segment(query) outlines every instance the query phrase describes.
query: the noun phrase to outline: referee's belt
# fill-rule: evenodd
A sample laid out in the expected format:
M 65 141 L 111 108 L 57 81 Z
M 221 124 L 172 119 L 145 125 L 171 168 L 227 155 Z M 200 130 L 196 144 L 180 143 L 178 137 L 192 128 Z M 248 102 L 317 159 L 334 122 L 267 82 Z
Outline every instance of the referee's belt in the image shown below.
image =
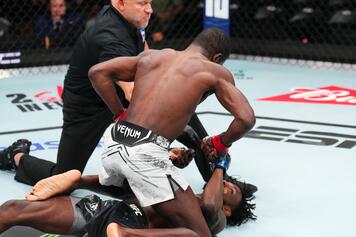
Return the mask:
M 123 120 L 119 120 L 112 128 L 111 132 L 112 138 L 115 141 L 123 144 L 129 146 L 133 146 L 150 142 L 155 144 L 163 148 L 168 149 L 170 146 L 171 142 L 170 140 L 155 133 L 150 130 Z

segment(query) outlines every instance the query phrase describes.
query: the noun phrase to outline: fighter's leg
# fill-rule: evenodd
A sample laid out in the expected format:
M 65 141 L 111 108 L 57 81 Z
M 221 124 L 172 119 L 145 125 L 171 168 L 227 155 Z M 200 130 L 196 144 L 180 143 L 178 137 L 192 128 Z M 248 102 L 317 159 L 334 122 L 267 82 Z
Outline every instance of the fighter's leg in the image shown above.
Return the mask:
M 10 227 L 18 225 L 32 227 L 44 232 L 63 234 L 68 234 L 71 229 L 73 222 L 73 210 L 71 201 L 68 196 L 60 196 L 44 201 L 38 202 L 34 202 L 23 200 L 11 200 L 6 202 L 0 206 L 0 233 L 4 232 Z
M 175 191 L 175 198 L 164 202 L 153 205 L 155 211 L 170 222 L 173 226 L 178 227 L 182 227 L 187 228 L 191 230 L 201 237 L 207 237 L 211 236 L 209 229 L 203 215 L 197 199 L 190 187 L 189 187 L 184 191 L 180 188 Z
M 128 237 L 132 236 L 137 237 L 164 237 L 168 236 L 173 237 L 200 237 L 195 232 L 189 229 L 185 228 L 178 228 L 154 229 L 156 228 L 150 229 L 136 229 L 123 227 L 116 223 L 112 223 L 108 225 L 107 230 L 107 236 L 110 237 Z
M 72 191 L 75 186 L 79 181 L 81 177 L 81 172 L 77 170 L 71 170 L 64 173 L 52 176 L 48 178 L 42 180 L 38 182 L 26 196 L 26 199 L 30 201 L 45 200 L 56 195 L 66 193 L 64 192 Z

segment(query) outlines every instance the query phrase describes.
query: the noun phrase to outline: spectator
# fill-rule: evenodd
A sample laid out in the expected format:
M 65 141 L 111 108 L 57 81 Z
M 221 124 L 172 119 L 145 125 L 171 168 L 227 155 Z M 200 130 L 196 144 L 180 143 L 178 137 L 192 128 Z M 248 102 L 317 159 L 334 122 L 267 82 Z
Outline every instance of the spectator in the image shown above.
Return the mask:
M 78 0 L 70 0 L 72 1 L 67 0 L 67 4 L 68 10 L 67 8 L 67 13 L 74 14 L 80 16 L 83 21 L 84 22 L 85 22 L 88 16 L 88 13 L 90 5 L 90 1 Z
M 156 0 L 152 2 L 152 5 L 154 12 L 152 16 L 150 27 L 148 31 L 151 35 L 152 40 L 156 42 L 162 41 L 166 37 L 168 36 L 168 32 L 172 32 L 172 29 L 175 29 L 176 16 L 184 10 L 184 5 L 182 0 Z
M 33 16 L 44 15 L 46 13 L 47 5 L 47 1 L 49 0 L 32 0 L 31 3 L 30 13 L 29 15 Z
M 43 43 L 46 49 L 53 48 L 63 47 L 68 46 L 72 46 L 75 42 L 77 38 L 83 30 L 83 24 L 82 20 L 79 16 L 72 14 L 71 15 L 67 14 L 67 8 L 65 0 L 50 0 L 50 14 L 43 15 L 37 18 L 35 22 L 35 30 L 38 36 Z
M 103 6 L 103 4 L 99 2 L 95 2 L 91 7 L 89 11 L 88 17 L 85 24 L 85 28 L 89 28 L 90 26 L 94 25 L 95 21 L 95 18 L 98 13 L 99 13 Z

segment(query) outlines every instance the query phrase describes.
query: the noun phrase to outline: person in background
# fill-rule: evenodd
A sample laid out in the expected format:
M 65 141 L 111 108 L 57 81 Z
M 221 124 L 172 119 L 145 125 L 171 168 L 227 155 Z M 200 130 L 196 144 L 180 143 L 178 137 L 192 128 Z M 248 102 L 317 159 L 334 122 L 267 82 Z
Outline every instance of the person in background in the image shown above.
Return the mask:
M 82 20 L 79 15 L 73 14 L 67 14 L 67 5 L 65 0 L 49 0 L 49 13 L 38 17 L 35 21 L 35 31 L 37 35 L 40 39 L 45 49 L 62 47 L 69 46 L 73 46 L 76 40 L 84 29 L 84 25 Z
M 153 9 L 154 13 L 148 29 L 151 39 L 155 42 L 159 42 L 163 40 L 167 37 L 169 37 L 169 32 L 172 32 L 176 27 L 176 18 L 184 9 L 184 4 L 182 0 L 155 0 L 152 4 Z

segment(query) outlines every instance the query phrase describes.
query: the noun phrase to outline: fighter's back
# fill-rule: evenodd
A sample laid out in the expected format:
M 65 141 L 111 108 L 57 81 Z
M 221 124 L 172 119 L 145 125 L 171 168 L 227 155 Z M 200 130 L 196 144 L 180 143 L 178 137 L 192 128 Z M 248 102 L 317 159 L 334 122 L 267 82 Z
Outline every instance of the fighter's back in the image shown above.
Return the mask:
M 210 89 L 216 77 L 222 69 L 220 65 L 210 62 L 200 54 L 194 54 L 183 51 L 177 51 L 170 49 L 152 50 L 143 54 L 137 65 L 137 69 L 135 79 L 135 88 L 131 100 L 130 106 L 126 116 L 126 120 L 149 129 L 161 135 L 172 139 L 179 135 L 197 106 L 205 92 Z

